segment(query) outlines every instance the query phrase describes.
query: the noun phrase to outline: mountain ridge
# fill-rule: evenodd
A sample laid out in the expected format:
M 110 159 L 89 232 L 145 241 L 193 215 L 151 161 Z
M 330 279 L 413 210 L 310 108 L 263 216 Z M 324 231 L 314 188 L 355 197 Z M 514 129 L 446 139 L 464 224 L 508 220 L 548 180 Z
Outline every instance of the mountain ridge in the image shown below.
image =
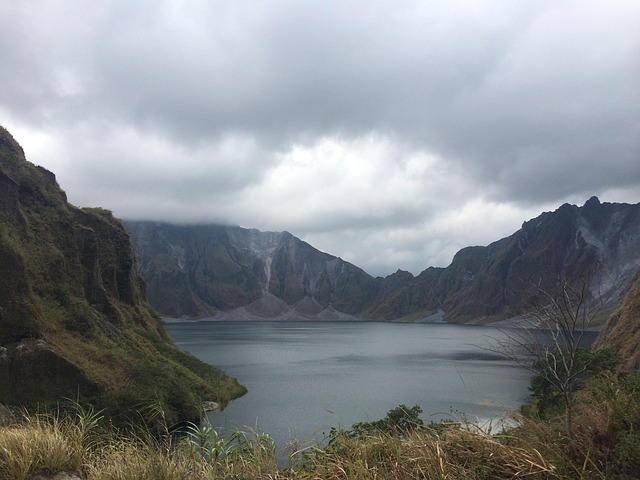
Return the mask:
M 287 232 L 265 232 L 233 226 L 209 225 L 180 226 L 162 223 L 125 221 L 136 250 L 141 273 L 147 280 L 150 302 L 167 317 L 267 318 L 278 319 L 296 318 L 321 319 L 324 315 L 331 318 L 400 321 L 414 321 L 441 314 L 445 321 L 482 323 L 505 319 L 527 308 L 530 292 L 525 292 L 532 282 L 542 281 L 542 287 L 549 286 L 558 275 L 593 275 L 594 294 L 610 296 L 617 302 L 640 265 L 640 204 L 603 203 L 593 196 L 582 207 L 567 204 L 523 223 L 521 229 L 486 246 L 471 246 L 460 249 L 447 267 L 429 267 L 416 276 L 401 269 L 386 277 L 373 277 L 358 267 L 330 254 L 318 250 Z

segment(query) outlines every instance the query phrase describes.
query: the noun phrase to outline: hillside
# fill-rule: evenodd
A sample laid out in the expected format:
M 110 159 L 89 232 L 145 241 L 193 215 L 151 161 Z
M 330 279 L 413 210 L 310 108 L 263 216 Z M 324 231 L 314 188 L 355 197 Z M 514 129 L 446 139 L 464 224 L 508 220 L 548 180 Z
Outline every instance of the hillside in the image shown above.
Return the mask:
M 434 316 L 452 322 L 488 322 L 504 319 L 525 311 L 530 305 L 530 284 L 542 281 L 542 287 L 551 286 L 559 275 L 593 277 L 592 296 L 612 296 L 612 306 L 616 303 L 640 266 L 640 205 L 602 203 L 594 196 L 581 207 L 567 204 L 524 223 L 518 231 L 487 246 L 474 246 L 461 249 L 447 268 L 428 268 L 417 276 L 401 270 L 385 278 L 374 278 L 359 268 L 337 257 L 324 253 L 286 232 L 263 232 L 232 226 L 207 225 L 181 226 L 147 222 L 125 222 L 132 237 L 141 272 L 147 283 L 150 302 L 161 314 L 172 317 L 198 317 L 223 314 L 228 318 L 301 318 L 324 319 L 348 318 L 412 321 Z
M 6 130 L 0 128 L 0 403 L 44 406 L 54 404 L 65 397 L 89 402 L 108 409 L 111 415 L 127 414 L 132 407 L 159 401 L 165 405 L 172 420 L 197 418 L 203 400 L 215 400 L 223 404 L 245 390 L 233 379 L 176 348 L 164 330 L 161 322 L 146 300 L 145 285 L 138 273 L 135 256 L 126 229 L 108 211 L 100 209 L 79 209 L 69 204 L 53 173 L 27 162 L 21 147 Z
M 619 353 L 624 362 L 623 368 L 630 370 L 636 370 L 640 369 L 640 275 L 631 286 L 619 306 L 609 318 L 600 333 L 594 345 L 594 349 L 608 348 L 612 348 Z

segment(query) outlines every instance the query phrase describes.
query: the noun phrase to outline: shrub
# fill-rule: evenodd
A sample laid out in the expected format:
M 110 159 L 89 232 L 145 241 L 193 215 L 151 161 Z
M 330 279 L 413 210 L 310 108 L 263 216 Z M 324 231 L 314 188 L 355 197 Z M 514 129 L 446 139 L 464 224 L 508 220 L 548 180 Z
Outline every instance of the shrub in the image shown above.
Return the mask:
M 383 419 L 371 422 L 359 422 L 352 425 L 351 430 L 344 431 L 333 428 L 330 433 L 330 438 L 345 434 L 353 438 L 364 437 L 372 434 L 383 433 L 405 435 L 411 432 L 424 427 L 424 421 L 418 417 L 422 413 L 422 409 L 418 406 L 408 407 L 405 405 L 401 405 L 389 411 Z

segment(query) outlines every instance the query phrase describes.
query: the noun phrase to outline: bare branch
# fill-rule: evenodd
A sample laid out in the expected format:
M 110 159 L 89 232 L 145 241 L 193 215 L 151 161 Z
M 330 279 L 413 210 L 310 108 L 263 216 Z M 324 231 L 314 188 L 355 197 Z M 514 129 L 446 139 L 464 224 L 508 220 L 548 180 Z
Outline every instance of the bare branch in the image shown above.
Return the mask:
M 577 386 L 591 366 L 596 356 L 585 355 L 581 353 L 584 336 L 617 293 L 615 289 L 610 289 L 605 297 L 599 294 L 602 292 L 591 285 L 595 277 L 593 269 L 583 276 L 571 277 L 560 275 L 550 287 L 544 286 L 541 278 L 536 282 L 529 282 L 527 291 L 531 294 L 531 308 L 520 315 L 523 328 L 501 329 L 502 339 L 494 339 L 493 345 L 488 349 L 504 356 L 525 367 L 552 388 L 563 399 L 565 406 L 565 419 L 567 434 L 572 437 L 573 394 Z

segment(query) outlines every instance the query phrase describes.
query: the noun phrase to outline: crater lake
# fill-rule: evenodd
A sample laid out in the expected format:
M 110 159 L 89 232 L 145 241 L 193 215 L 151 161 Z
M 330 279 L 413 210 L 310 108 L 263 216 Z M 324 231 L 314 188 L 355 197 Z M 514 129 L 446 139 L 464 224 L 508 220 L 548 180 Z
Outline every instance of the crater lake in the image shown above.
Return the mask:
M 419 405 L 423 411 L 421 417 L 427 423 L 447 418 L 458 420 L 465 418 L 484 426 L 496 426 L 507 412 L 515 410 L 530 397 L 528 389 L 530 374 L 526 369 L 503 357 L 487 350 L 490 341 L 501 336 L 501 332 L 493 327 L 449 324 L 409 324 L 366 322 L 201 321 L 166 322 L 167 331 L 179 347 L 235 377 L 248 389 L 247 395 L 233 401 L 222 411 L 208 413 L 208 419 L 213 426 L 223 431 L 247 428 L 270 434 L 281 453 L 290 441 L 296 439 L 300 445 L 324 440 L 331 427 L 348 428 L 355 422 L 378 420 L 399 405 Z

